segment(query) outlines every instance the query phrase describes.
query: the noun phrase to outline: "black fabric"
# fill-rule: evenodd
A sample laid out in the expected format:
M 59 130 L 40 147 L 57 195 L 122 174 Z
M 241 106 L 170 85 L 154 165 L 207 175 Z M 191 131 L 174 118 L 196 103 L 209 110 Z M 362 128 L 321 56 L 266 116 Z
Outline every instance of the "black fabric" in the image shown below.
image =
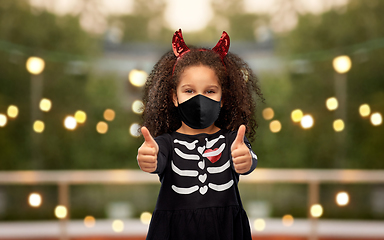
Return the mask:
M 247 215 L 243 208 L 238 189 L 239 174 L 234 171 L 231 155 L 230 147 L 236 136 L 237 132 L 230 132 L 223 129 L 214 134 L 187 135 L 176 132 L 160 136 L 154 139 L 159 144 L 158 164 L 157 173 L 162 184 L 154 213 L 151 220 L 147 240 L 187 239 L 211 240 L 220 239 L 252 239 Z M 257 157 L 252 151 L 248 141 L 245 137 L 245 142 L 250 149 L 253 159 L 252 168 L 248 173 L 254 170 L 257 164 Z

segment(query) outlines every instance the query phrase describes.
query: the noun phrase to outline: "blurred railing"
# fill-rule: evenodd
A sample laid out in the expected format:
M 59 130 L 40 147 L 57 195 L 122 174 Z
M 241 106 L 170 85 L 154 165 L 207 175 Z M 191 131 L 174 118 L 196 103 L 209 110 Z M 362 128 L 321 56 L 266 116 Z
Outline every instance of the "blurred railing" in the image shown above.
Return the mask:
M 80 184 L 138 184 L 159 183 L 158 176 L 153 174 L 149 174 L 138 170 L 76 170 L 72 171 L 0 171 L 0 185 L 11 185 L 15 184 L 26 185 L 51 184 L 58 185 L 58 196 L 59 204 L 67 207 L 69 213 L 69 186 Z M 326 183 L 366 183 L 371 184 L 384 183 L 384 170 L 320 170 L 298 169 L 263 169 L 259 168 L 249 175 L 241 177 L 241 183 L 293 183 L 308 184 L 308 211 L 312 205 L 319 202 L 319 184 Z M 308 212 L 311 227 L 308 233 L 308 239 L 313 240 L 318 239 L 317 218 L 312 217 Z M 68 239 L 67 228 L 68 217 L 60 220 L 60 239 L 64 240 Z

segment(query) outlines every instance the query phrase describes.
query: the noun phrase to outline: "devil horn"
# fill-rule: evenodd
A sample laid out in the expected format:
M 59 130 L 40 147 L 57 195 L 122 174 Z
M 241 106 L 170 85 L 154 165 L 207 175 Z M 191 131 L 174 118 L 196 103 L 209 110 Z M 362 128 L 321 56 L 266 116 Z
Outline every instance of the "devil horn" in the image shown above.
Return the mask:
M 222 59 L 226 56 L 229 50 L 230 43 L 230 39 L 228 34 L 224 31 L 223 32 L 220 39 L 216 45 L 212 50 L 219 54 Z
M 183 38 L 181 29 L 179 29 L 179 30 L 175 32 L 173 36 L 172 43 L 173 51 L 176 57 L 178 57 L 182 54 L 189 51 L 190 50 L 185 43 Z

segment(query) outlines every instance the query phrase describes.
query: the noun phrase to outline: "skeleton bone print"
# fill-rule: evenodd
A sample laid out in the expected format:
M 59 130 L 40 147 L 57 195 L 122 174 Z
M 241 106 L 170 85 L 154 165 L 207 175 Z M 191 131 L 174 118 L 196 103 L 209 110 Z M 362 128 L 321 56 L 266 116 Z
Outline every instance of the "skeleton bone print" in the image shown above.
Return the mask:
M 218 183 L 209 182 L 209 176 L 221 174 L 231 167 L 230 158 L 223 163 L 223 161 L 219 161 L 226 146 L 226 141 L 225 136 L 221 135 L 209 141 L 206 137 L 200 146 L 198 147 L 199 141 L 195 140 L 191 142 L 183 141 L 178 139 L 174 139 L 174 145 L 175 143 L 174 151 L 178 157 L 184 161 L 193 161 L 197 164 L 195 169 L 181 169 L 171 160 L 171 165 L 172 171 L 179 176 L 184 177 L 197 178 L 199 183 L 199 184 L 191 186 L 180 186 L 172 185 L 171 188 L 178 194 L 187 195 L 198 191 L 201 195 L 205 195 L 209 189 L 219 192 L 224 191 L 232 187 L 234 183 L 233 179 L 228 179 L 224 182 L 218 184 Z M 215 163 L 215 167 L 211 165 Z

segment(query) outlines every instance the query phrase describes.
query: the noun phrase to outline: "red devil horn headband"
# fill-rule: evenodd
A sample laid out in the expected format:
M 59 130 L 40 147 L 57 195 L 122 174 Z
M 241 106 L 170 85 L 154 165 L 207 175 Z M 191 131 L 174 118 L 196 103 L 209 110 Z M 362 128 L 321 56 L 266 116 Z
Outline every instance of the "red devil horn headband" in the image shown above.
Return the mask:
M 180 29 L 174 33 L 172 43 L 173 51 L 175 55 L 178 59 L 184 54 L 190 51 L 188 47 L 185 43 L 183 38 L 181 29 Z M 229 35 L 224 31 L 223 32 L 220 39 L 214 48 L 213 47 L 211 51 L 217 52 L 223 61 L 224 58 L 227 54 L 229 49 L 230 43 Z

